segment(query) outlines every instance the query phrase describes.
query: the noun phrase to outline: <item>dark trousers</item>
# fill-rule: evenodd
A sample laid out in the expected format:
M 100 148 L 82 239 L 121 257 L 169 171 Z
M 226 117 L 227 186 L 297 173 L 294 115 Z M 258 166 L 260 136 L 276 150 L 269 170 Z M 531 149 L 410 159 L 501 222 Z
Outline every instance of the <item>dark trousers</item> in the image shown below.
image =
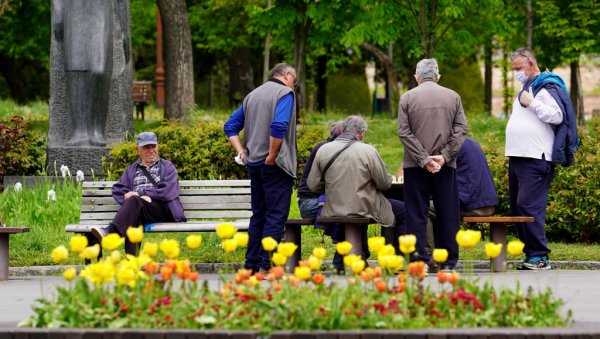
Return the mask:
M 401 201 L 393 199 L 388 199 L 391 205 L 393 213 L 395 217 L 394 233 L 394 237 L 391 244 L 398 250 L 399 249 L 398 236 L 406 234 L 406 212 L 405 203 Z M 362 256 L 364 260 L 368 259 L 370 255 L 368 248 L 368 225 L 363 225 L 361 237 L 363 252 Z M 340 242 L 345 240 L 344 231 L 343 226 L 336 225 L 332 234 L 332 239 L 335 243 Z M 342 257 L 335 251 L 333 259 L 333 264 L 336 269 L 343 269 L 343 264 Z
M 445 265 L 454 266 L 458 260 L 458 245 L 456 241 L 456 234 L 459 230 L 460 220 L 460 205 L 457 188 L 455 169 L 447 166 L 443 166 L 437 174 L 432 174 L 422 168 L 405 168 L 404 173 L 404 196 L 405 200 L 407 233 L 414 234 L 417 238 L 416 253 L 411 256 L 412 260 L 420 260 L 428 262 L 430 255 L 426 252 L 427 234 L 427 227 L 429 204 L 429 197 L 432 196 L 437 216 L 438 227 L 437 246 L 448 250 L 448 259 Z
M 148 202 L 138 196 L 133 196 L 126 200 L 120 208 L 113 219 L 112 223 L 117 229 L 119 234 L 125 238 L 125 252 L 129 254 L 135 254 L 136 250 L 134 245 L 127 239 L 126 234 L 127 229 L 131 226 L 136 227 L 140 225 L 156 222 L 173 222 L 174 220 L 171 212 L 166 203 L 157 201 Z
M 262 248 L 262 239 L 269 236 L 280 242 L 283 236 L 284 229 L 284 225 L 288 217 L 293 186 L 293 178 L 286 173 L 277 166 L 262 165 L 264 166 L 249 166 L 248 170 L 251 182 L 251 197 L 252 215 L 249 226 L 249 240 L 244 267 L 248 269 L 259 270 L 259 268 L 270 269 L 270 261 L 269 254 Z
M 538 256 L 545 256 L 551 252 L 548 248 L 544 228 L 548 193 L 554 172 L 554 165 L 543 159 L 539 159 L 516 157 L 509 157 L 509 189 L 511 213 L 516 216 L 531 216 L 535 218 L 534 223 L 517 223 L 516 226 L 520 240 L 525 244 L 524 251 L 527 257 Z

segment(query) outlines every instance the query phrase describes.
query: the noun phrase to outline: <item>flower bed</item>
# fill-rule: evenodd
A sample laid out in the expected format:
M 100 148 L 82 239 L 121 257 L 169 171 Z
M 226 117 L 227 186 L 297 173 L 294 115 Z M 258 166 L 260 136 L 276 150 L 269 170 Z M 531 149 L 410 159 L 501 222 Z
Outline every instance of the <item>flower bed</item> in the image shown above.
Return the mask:
M 164 328 L 254 330 L 267 334 L 278 330 L 389 329 L 479 327 L 555 327 L 568 325 L 570 320 L 559 312 L 563 302 L 554 299 L 550 290 L 544 292 L 520 291 L 518 284 L 515 289 L 496 289 L 492 281 L 480 282 L 475 279 L 462 279 L 457 272 L 440 272 L 436 273 L 437 284 L 426 277 L 426 266 L 422 261 L 404 265 L 405 258 L 395 254 L 396 250 L 378 237 L 369 239 L 370 251 L 377 254 L 379 266 L 365 268 L 365 263 L 360 257 L 349 254 L 351 247 L 347 242 L 338 243 L 337 250 L 343 257 L 349 276 L 330 278 L 318 271 L 326 254 L 324 248 L 315 248 L 312 256 L 298 266 L 293 274 L 286 274 L 282 265 L 296 249 L 292 243 L 277 243 L 266 237 L 262 246 L 271 253 L 274 265 L 266 275 L 242 269 L 233 274 L 224 274 L 221 286 L 215 290 L 202 283 L 199 274 L 191 269 L 189 261 L 179 258 L 179 243 L 167 239 L 158 244 L 146 242 L 139 256 L 122 257 L 118 249 L 124 240 L 114 234 L 103 239 L 102 248 L 112 251 L 111 255 L 87 266 L 78 275 L 73 269 L 65 270 L 65 279 L 74 281 L 70 286 L 58 288 L 58 297 L 53 300 L 42 299 L 34 308 L 34 316 L 22 322 L 21 326 L 44 327 Z M 248 236 L 231 229 L 231 225 L 225 224 L 216 231 L 223 239 L 223 249 L 230 252 L 246 245 Z M 70 242 L 71 251 L 89 259 L 98 255 L 99 245 L 88 246 L 85 237 L 73 236 Z M 414 236 L 404 236 L 399 240 L 404 254 L 414 251 Z M 66 259 L 70 251 L 65 247 L 58 247 L 51 255 L 57 262 Z M 128 235 L 131 240 L 142 241 L 142 229 L 130 228 Z M 186 246 L 198 249 L 202 239 L 195 235 L 189 237 Z M 461 233 L 459 244 L 472 245 L 479 240 Z M 434 257 L 441 263 L 445 260 L 444 250 L 437 250 Z M 165 256 L 165 263 L 161 265 L 154 260 Z

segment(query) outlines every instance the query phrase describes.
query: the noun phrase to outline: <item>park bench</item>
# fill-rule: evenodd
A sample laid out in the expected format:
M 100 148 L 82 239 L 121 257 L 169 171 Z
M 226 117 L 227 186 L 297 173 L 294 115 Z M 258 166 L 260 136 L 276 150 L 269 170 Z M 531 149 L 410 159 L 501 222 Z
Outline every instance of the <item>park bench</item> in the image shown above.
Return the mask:
M 503 244 L 502 251 L 500 255 L 490 261 L 490 264 L 495 272 L 502 272 L 506 271 L 507 265 L 506 244 L 507 246 L 506 225 L 521 222 L 533 222 L 535 221 L 534 217 L 524 216 L 489 216 L 485 217 L 464 217 L 462 221 L 469 224 L 484 223 L 490 223 L 490 242 L 499 243 Z
M 21 227 L 0 227 L 0 281 L 8 280 L 9 274 L 9 236 L 12 234 L 22 233 L 29 232 L 31 228 Z
M 133 101 L 134 106 L 136 110 L 136 118 L 144 120 L 144 108 L 150 103 L 151 89 L 152 84 L 151 81 L 133 81 L 132 93 Z
M 181 190 L 180 197 L 188 222 L 177 222 L 155 223 L 148 232 L 207 232 L 214 231 L 219 224 L 225 221 L 233 223 L 238 230 L 247 230 L 251 214 L 250 197 L 250 180 L 181 180 L 180 184 Z M 79 224 L 68 224 L 64 231 L 85 234 L 92 243 L 96 240 L 91 233 L 91 228 L 95 226 L 105 226 L 109 224 L 120 207 L 118 203 L 113 199 L 111 189 L 115 181 L 100 181 L 96 182 L 82 182 L 82 196 L 80 218 Z

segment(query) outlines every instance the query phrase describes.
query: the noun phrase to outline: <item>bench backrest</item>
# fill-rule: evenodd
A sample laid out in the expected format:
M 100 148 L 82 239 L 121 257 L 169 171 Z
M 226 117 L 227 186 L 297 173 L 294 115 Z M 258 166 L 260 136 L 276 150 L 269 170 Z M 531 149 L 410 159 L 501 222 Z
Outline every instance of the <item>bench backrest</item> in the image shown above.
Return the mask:
M 180 198 L 188 221 L 212 221 L 249 219 L 251 215 L 250 194 L 250 180 L 180 180 L 181 191 Z M 120 206 L 112 197 L 111 190 L 114 181 L 100 181 L 96 182 L 83 182 L 80 220 L 80 224 L 96 225 L 101 224 L 107 225 L 113 218 Z
M 151 87 L 152 85 L 151 81 L 133 81 L 133 86 L 132 90 L 133 102 L 136 103 L 143 103 L 148 104 L 150 100 Z

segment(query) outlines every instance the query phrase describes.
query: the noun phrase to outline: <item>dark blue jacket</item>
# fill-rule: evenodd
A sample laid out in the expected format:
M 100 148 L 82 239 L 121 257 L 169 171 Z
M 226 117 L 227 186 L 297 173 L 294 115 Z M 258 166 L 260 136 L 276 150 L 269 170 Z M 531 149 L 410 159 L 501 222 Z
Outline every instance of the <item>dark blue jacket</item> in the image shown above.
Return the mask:
M 462 211 L 471 211 L 479 208 L 498 205 L 498 201 L 493 177 L 489 169 L 486 157 L 483 151 L 478 143 L 472 139 L 467 137 L 458 152 L 456 173 L 458 193 Z
M 545 71 L 538 76 L 533 82 L 532 87 L 535 96 L 543 87 L 551 94 L 559 106 L 563 114 L 563 121 L 555 128 L 555 138 L 553 146 L 552 162 L 556 164 L 560 164 L 564 166 L 570 166 L 574 164 L 574 154 L 580 143 L 577 128 L 577 123 L 573 106 L 570 97 L 563 80 L 557 75 L 551 72 Z

